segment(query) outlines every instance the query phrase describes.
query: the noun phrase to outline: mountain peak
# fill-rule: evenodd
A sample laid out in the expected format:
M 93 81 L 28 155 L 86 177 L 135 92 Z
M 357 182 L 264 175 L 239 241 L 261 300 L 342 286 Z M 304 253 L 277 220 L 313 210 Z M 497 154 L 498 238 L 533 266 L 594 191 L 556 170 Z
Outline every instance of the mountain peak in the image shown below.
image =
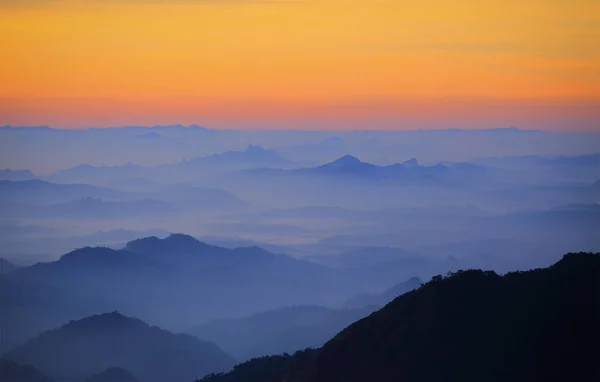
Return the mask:
M 285 159 L 278 154 L 276 150 L 266 149 L 260 146 L 254 145 L 249 145 L 242 151 L 227 151 L 223 153 L 210 155 L 205 157 L 195 158 L 187 161 L 187 163 L 201 163 L 222 164 L 253 163 L 270 163 L 285 162 Z
M 269 150 L 257 145 L 248 145 L 246 149 L 244 151 L 248 153 L 263 153 L 271 151 L 272 150 Z
M 333 161 L 322 166 L 323 167 L 325 166 L 330 167 L 347 166 L 362 163 L 359 159 L 353 156 L 348 154 L 341 157 L 336 160 Z
M 127 250 L 141 254 L 154 254 L 197 253 L 212 247 L 207 244 L 200 241 L 190 235 L 175 233 L 164 239 L 161 239 L 155 236 L 133 240 L 127 243 L 126 248 Z
M 72 331 L 95 331 L 102 332 L 114 330 L 125 330 L 145 328 L 150 327 L 146 323 L 139 319 L 126 316 L 117 311 L 90 316 L 79 320 L 73 320 L 63 326 L 61 329 Z
M 402 163 L 402 165 L 408 168 L 415 168 L 421 166 L 416 158 L 412 158 Z
M 116 254 L 118 252 L 110 248 L 98 246 L 99 247 L 86 246 L 72 251 L 64 255 L 60 259 L 60 261 L 70 261 L 79 260 L 84 261 L 98 258 L 103 257 L 107 257 L 111 255 Z
M 200 244 L 204 244 L 192 236 L 190 235 L 179 233 L 172 233 L 166 238 L 162 240 L 165 242 L 177 244 L 193 244 L 195 245 Z
M 81 381 L 91 375 L 117 366 L 126 370 L 128 379 L 92 379 L 98 382 L 132 382 L 130 374 L 137 377 L 142 381 L 154 382 L 175 381 L 192 381 L 198 374 L 203 375 L 232 367 L 234 360 L 213 343 L 205 341 L 186 335 L 178 335 L 135 318 L 125 316 L 116 311 L 72 321 L 56 329 L 47 331 L 10 351 L 5 357 L 21 364 L 32 365 L 56 380 Z M 126 375 L 122 370 L 117 373 L 110 372 L 114 377 Z

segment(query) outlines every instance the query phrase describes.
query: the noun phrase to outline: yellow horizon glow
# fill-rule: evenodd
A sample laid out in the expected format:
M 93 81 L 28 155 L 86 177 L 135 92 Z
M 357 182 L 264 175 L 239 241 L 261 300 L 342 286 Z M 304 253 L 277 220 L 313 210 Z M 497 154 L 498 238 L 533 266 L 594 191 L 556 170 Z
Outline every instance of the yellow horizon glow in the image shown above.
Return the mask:
M 184 119 L 211 120 L 216 125 L 233 117 L 223 113 L 241 110 L 239 120 L 250 114 L 288 118 L 305 109 L 311 119 L 334 118 L 318 106 L 360 104 L 375 116 L 382 107 L 377 103 L 397 104 L 408 100 L 431 104 L 435 110 L 462 99 L 499 99 L 514 104 L 544 103 L 562 106 L 563 118 L 582 118 L 594 125 L 600 118 L 597 111 L 600 89 L 600 1 L 527 0 L 484 1 L 444 0 L 403 1 L 308 0 L 304 1 L 200 0 L 147 1 L 135 0 L 32 0 L 21 2 L 0 0 L 0 45 L 4 57 L 0 65 L 0 123 L 16 123 L 46 118 L 59 125 L 72 126 L 84 123 L 88 111 L 90 125 L 139 119 L 173 121 Z M 74 100 L 78 106 L 76 119 L 65 100 Z M 461 108 L 466 121 L 478 111 Z M 131 111 L 114 105 L 119 102 L 134 106 Z M 577 99 L 593 106 L 582 111 Z M 394 107 L 382 108 L 393 119 Z M 260 110 L 243 111 L 253 104 Z M 344 119 L 343 109 L 337 117 Z

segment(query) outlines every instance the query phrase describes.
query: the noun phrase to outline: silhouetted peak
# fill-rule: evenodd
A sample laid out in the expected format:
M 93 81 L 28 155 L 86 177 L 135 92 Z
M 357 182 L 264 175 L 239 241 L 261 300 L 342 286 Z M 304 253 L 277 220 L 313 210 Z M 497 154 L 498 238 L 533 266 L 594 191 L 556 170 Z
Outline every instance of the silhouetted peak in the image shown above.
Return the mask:
M 179 244 L 199 244 L 206 245 L 192 236 L 190 235 L 178 233 L 174 233 L 162 240 L 166 243 Z
M 323 167 L 334 167 L 349 166 L 362 163 L 359 159 L 351 155 L 343 155 L 345 156 L 341 157 L 334 161 L 323 165 Z
M 242 151 L 227 151 L 223 153 L 210 155 L 205 157 L 195 158 L 187 161 L 187 163 L 203 163 L 226 164 L 236 163 L 259 162 L 257 163 L 266 162 L 279 162 L 286 161 L 274 150 L 270 149 L 266 149 L 260 146 L 253 145 L 249 145 Z
M 134 250 L 144 248 L 148 248 L 161 243 L 163 241 L 156 236 L 153 236 L 149 237 L 136 239 L 131 241 L 126 244 L 126 248 L 130 250 Z
M 169 235 L 166 239 L 161 239 L 154 236 L 134 240 L 126 244 L 126 249 L 141 254 L 149 254 L 156 253 L 165 254 L 187 252 L 196 252 L 212 247 L 189 235 L 176 233 Z
M 412 158 L 408 160 L 401 164 L 408 168 L 413 168 L 421 166 L 416 158 Z
M 60 262 L 69 261 L 83 261 L 87 260 L 96 259 L 103 257 L 114 255 L 119 252 L 107 247 L 93 247 L 87 246 L 74 250 L 60 257 Z
M 248 145 L 246 149 L 244 151 L 247 153 L 265 153 L 270 151 L 272 150 L 268 150 L 260 146 L 256 145 Z
M 13 184 L 17 184 L 31 186 L 49 185 L 53 185 L 53 183 L 52 183 L 38 179 L 31 179 L 29 180 L 16 181 L 6 180 L 0 180 L 0 184 L 6 184 L 4 185 Z
M 17 173 L 24 173 L 32 175 L 34 174 L 29 169 L 15 170 L 7 168 L 3 169 L 0 169 L 0 172 L 12 174 Z
M 147 328 L 149 327 L 146 323 L 139 319 L 125 316 L 117 311 L 90 316 L 79 320 L 74 320 L 63 326 L 59 330 L 70 332 L 79 332 L 83 331 L 88 334 L 95 332 L 99 332 L 119 330 L 130 330 Z
M 558 262 L 554 264 L 551 268 L 560 268 L 564 269 L 573 268 L 577 269 L 582 268 L 598 267 L 600 255 L 600 253 L 595 253 L 579 252 L 577 253 L 568 253 L 564 255 Z

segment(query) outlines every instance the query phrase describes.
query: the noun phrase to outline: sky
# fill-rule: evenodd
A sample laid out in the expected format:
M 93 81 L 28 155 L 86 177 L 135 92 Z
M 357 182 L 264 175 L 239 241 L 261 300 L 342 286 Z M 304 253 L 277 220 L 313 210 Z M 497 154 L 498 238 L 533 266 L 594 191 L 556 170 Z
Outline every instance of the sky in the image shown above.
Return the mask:
M 65 128 L 192 123 L 212 128 L 294 129 L 352 129 L 479 128 L 516 127 L 565 131 L 600 131 L 600 0 L 505 0 L 499 1 L 423 0 L 0 0 L 0 125 L 49 125 Z

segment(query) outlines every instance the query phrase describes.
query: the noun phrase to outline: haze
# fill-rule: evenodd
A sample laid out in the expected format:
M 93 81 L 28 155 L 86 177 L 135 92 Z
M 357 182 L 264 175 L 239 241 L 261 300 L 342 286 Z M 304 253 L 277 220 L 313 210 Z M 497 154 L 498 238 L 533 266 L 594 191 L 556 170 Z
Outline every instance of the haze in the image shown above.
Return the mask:
M 467 1 L 333 0 L 0 0 L 0 251 L 0 382 L 284 382 L 594 381 L 600 378 L 600 150 L 600 2 L 589 0 Z

